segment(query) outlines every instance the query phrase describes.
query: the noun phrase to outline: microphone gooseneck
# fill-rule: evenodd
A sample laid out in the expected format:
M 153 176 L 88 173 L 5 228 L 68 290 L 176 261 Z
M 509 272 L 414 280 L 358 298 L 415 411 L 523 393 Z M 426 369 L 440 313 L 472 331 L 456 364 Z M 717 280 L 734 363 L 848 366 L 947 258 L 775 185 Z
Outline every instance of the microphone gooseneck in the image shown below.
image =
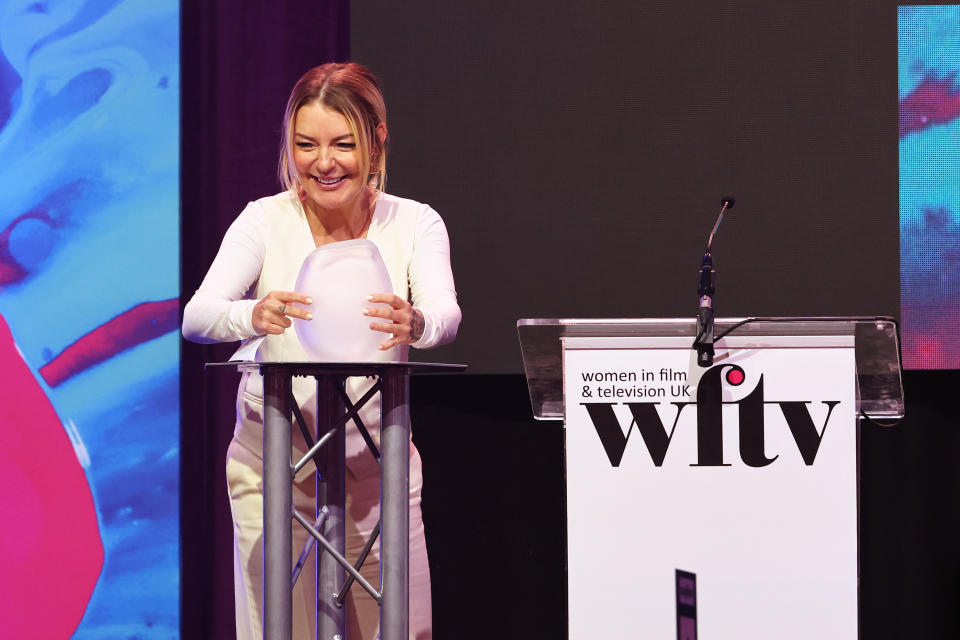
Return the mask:
M 717 231 L 727 210 L 732 209 L 736 199 L 730 195 L 721 199 L 722 207 L 716 222 L 709 236 L 701 265 L 698 293 L 699 299 L 696 328 L 696 337 L 692 347 L 697 350 L 697 360 L 699 367 L 712 367 L 714 354 L 714 321 L 715 271 L 713 263 L 712 246 Z

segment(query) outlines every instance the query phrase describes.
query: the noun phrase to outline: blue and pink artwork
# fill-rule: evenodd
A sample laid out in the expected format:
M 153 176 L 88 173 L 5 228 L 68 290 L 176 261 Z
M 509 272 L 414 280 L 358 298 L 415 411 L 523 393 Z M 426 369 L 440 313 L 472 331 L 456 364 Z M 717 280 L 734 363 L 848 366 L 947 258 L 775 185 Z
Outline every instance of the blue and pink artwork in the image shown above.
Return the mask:
M 960 5 L 940 5 L 936 6 L 903 6 L 898 8 L 900 218 L 901 240 L 901 319 L 904 367 L 915 369 L 960 369 Z
M 0 636 L 21 639 L 100 638 L 176 638 L 179 634 L 179 350 L 177 317 L 179 276 L 179 3 L 168 0 L 53 0 L 37 2 L 0 0 L 0 368 L 0 485 L 6 489 L 0 504 Z

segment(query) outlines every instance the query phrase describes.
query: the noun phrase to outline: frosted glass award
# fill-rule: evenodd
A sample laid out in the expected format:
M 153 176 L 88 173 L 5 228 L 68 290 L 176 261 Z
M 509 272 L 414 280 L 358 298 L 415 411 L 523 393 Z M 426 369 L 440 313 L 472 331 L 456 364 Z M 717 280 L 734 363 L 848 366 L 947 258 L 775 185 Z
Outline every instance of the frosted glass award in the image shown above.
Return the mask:
M 313 305 L 300 305 L 315 316 L 311 321 L 294 318 L 295 331 L 303 348 L 310 357 L 318 361 L 347 362 L 363 362 L 383 359 L 377 345 L 391 338 L 389 334 L 369 329 L 369 323 L 390 321 L 363 315 L 363 309 L 369 307 L 391 308 L 388 304 L 368 302 L 367 296 L 374 293 L 389 293 L 393 290 L 388 272 L 376 245 L 364 238 L 330 243 L 315 249 L 305 259 L 296 282 L 296 291 L 313 298 Z

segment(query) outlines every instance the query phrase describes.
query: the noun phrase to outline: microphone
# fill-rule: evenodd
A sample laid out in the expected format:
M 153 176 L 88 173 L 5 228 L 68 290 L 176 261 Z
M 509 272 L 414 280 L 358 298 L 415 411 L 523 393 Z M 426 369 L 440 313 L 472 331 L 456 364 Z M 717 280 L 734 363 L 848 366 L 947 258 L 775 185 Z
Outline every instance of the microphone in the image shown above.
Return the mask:
M 714 354 L 714 322 L 715 270 L 713 266 L 712 245 L 714 238 L 727 210 L 732 209 L 736 199 L 732 196 L 726 196 L 721 199 L 722 207 L 716 222 L 709 236 L 701 265 L 698 293 L 699 297 L 699 305 L 697 314 L 696 335 L 693 347 L 697 352 L 697 359 L 698 365 L 705 368 L 712 366 Z

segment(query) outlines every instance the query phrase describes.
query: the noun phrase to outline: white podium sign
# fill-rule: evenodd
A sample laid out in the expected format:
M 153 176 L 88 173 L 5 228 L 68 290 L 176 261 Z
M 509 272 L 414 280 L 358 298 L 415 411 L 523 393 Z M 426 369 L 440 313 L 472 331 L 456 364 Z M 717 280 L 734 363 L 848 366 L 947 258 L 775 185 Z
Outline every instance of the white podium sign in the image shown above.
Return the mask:
M 567 338 L 563 339 L 568 532 L 569 636 L 573 639 L 672 639 L 746 640 L 827 638 L 852 640 L 858 637 L 857 454 L 853 336 L 753 339 L 749 345 L 730 338 L 719 344 L 713 368 L 698 368 L 687 341 L 664 338 Z

